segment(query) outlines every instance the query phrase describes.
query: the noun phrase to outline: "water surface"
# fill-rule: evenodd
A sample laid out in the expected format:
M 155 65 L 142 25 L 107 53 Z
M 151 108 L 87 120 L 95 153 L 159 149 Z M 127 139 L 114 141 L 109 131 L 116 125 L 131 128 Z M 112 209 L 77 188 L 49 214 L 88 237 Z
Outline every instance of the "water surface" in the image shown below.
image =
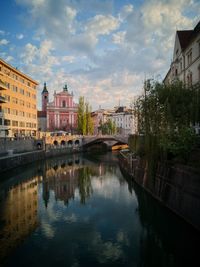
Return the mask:
M 84 157 L 77 155 L 71 157 L 66 156 L 37 163 L 20 168 L 1 176 L 0 191 L 0 261 L 2 266 L 70 266 L 74 267 L 82 266 L 86 267 L 95 266 L 160 266 L 199 266 L 198 251 L 199 237 L 197 232 L 173 214 L 162 207 L 147 194 L 121 173 L 118 164 L 117 154 L 108 153 L 104 155 L 96 155 Z

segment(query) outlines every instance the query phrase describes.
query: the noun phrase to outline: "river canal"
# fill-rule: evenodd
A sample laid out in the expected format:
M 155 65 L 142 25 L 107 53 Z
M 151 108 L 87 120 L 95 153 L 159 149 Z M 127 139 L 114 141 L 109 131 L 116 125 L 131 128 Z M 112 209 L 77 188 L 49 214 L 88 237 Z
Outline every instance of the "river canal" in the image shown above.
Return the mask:
M 118 163 L 117 153 L 107 153 L 107 154 L 88 156 L 74 155 L 51 159 L 16 169 L 11 172 L 1 175 L 0 184 L 0 266 L 29 266 L 43 267 L 48 266 L 82 267 L 115 266 L 148 267 L 199 266 L 199 236 L 193 229 L 169 211 L 162 207 L 142 190 L 121 173 Z

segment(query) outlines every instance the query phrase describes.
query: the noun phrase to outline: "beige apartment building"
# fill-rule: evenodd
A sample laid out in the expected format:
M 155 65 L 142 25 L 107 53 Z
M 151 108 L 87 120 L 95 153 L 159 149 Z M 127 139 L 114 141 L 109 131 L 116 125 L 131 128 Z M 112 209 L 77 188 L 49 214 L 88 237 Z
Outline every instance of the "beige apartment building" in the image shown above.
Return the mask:
M 36 136 L 37 126 L 37 101 L 36 97 L 37 93 L 37 87 L 38 83 L 30 77 L 23 73 L 0 58 L 0 79 L 1 89 L 5 89 L 0 91 L 0 137 L 6 136 L 10 137 L 19 136 Z

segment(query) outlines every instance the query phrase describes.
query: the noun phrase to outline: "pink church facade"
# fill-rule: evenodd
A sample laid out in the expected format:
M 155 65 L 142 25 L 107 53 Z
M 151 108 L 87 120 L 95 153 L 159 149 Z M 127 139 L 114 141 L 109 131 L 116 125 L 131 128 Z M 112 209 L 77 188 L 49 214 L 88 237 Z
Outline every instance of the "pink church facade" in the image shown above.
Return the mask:
M 47 117 L 47 130 L 50 131 L 62 130 L 65 131 L 72 133 L 76 132 L 77 128 L 78 108 L 78 104 L 75 103 L 73 99 L 73 93 L 69 93 L 66 84 L 62 92 L 56 93 L 54 93 L 54 98 L 52 102 L 48 102 L 46 107 Z

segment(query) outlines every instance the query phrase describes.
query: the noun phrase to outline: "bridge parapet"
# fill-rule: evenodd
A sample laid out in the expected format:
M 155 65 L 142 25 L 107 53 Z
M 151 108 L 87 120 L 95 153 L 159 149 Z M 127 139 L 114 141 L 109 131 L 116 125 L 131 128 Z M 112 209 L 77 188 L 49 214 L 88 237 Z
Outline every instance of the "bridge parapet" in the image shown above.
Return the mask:
M 84 135 L 82 144 L 85 145 L 87 145 L 91 143 L 94 143 L 96 141 L 100 141 L 105 142 L 110 140 L 111 141 L 115 141 L 120 142 L 126 144 L 128 144 L 128 136 L 116 135 L 98 135 L 94 136 L 85 136 Z
M 77 144 L 82 145 L 82 136 L 78 135 L 66 135 L 68 136 L 63 135 L 61 136 L 48 136 L 43 139 L 45 139 L 45 143 L 51 145 L 56 145 L 54 144 L 60 145 L 64 145 L 70 143 L 70 144 L 79 143 Z

